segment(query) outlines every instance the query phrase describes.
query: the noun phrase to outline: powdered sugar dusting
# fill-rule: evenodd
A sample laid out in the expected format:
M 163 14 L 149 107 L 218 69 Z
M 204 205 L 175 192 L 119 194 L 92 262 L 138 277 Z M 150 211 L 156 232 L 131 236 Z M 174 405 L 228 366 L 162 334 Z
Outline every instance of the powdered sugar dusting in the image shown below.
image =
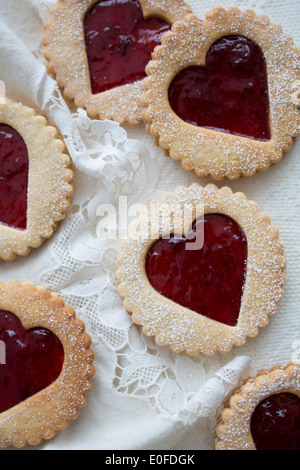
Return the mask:
M 158 239 L 163 233 L 164 228 L 160 217 L 149 218 L 147 212 L 141 214 L 134 228 L 139 237 L 125 240 L 119 259 L 118 281 L 120 294 L 124 299 L 124 306 L 132 315 L 135 322 L 142 325 L 145 333 L 156 338 L 158 344 L 168 344 L 176 352 L 186 351 L 192 355 L 203 352 L 209 356 L 217 351 L 227 352 L 235 345 L 242 345 L 248 336 L 256 336 L 259 327 L 267 326 L 270 317 L 276 310 L 276 304 L 282 296 L 282 287 L 285 281 L 285 261 L 282 245 L 278 239 L 277 232 L 272 226 L 267 215 L 261 212 L 256 204 L 247 200 L 242 193 L 233 194 L 230 189 L 225 187 L 219 190 L 213 185 L 208 185 L 204 188 L 196 183 L 189 188 L 180 187 L 173 193 L 164 193 L 161 199 L 152 203 L 161 207 L 165 204 L 182 204 L 203 205 L 205 213 L 215 212 L 226 214 L 238 222 L 247 237 L 248 249 L 247 274 L 238 323 L 235 327 L 230 327 L 204 317 L 178 305 L 158 294 L 149 283 L 145 271 L 145 257 L 154 240 L 149 237 L 149 226 L 151 222 L 151 234 L 156 233 Z M 154 214 L 150 209 L 149 214 Z
M 200 177 L 210 175 L 218 181 L 224 177 L 233 180 L 242 175 L 251 176 L 257 171 L 265 170 L 272 164 L 280 160 L 284 152 L 288 151 L 293 142 L 293 138 L 300 134 L 300 118 L 299 109 L 293 101 L 294 84 L 300 74 L 300 51 L 294 47 L 291 38 L 283 34 L 280 27 L 271 24 L 266 16 L 257 16 L 250 9 L 243 13 L 236 8 L 226 10 L 218 8 L 208 13 L 204 22 L 200 22 L 198 18 L 192 15 L 174 25 L 171 32 L 165 34 L 162 41 L 162 46 L 156 48 L 153 59 L 147 66 L 148 77 L 142 82 L 145 90 L 142 100 L 146 108 L 144 114 L 148 131 L 153 134 L 163 149 L 175 160 L 182 160 L 183 169 L 194 171 Z M 239 34 L 252 40 L 260 46 L 266 59 L 270 102 L 270 117 L 272 139 L 268 142 L 261 142 L 224 133 L 213 131 L 184 123 L 170 109 L 166 92 L 172 79 L 183 69 L 191 65 L 205 65 L 206 54 L 212 44 L 218 39 L 229 34 Z
M 60 430 L 68 426 L 68 421 L 77 417 L 79 407 L 85 405 L 86 400 L 84 395 L 91 389 L 90 379 L 94 373 L 93 364 L 93 352 L 89 349 L 91 341 L 84 331 L 84 324 L 75 317 L 75 313 L 70 307 L 66 306 L 63 300 L 41 288 L 36 288 L 29 283 L 21 284 L 11 282 L 7 284 L 0 284 L 0 294 L 1 308 L 10 311 L 18 316 L 25 328 L 31 328 L 37 326 L 48 328 L 59 338 L 63 345 L 65 355 L 63 368 L 59 377 L 51 386 L 1 414 L 1 426 L 0 447 L 6 447 L 10 445 L 22 447 L 28 443 L 34 445 L 38 444 L 43 439 L 50 439 Z
M 86 109 L 90 116 L 102 119 L 110 119 L 122 123 L 127 122 L 136 126 L 142 119 L 143 107 L 140 99 L 142 92 L 142 85 L 141 81 L 125 85 L 94 95 L 91 91 L 89 68 L 87 60 L 83 25 L 85 14 L 98 0 L 67 0 L 58 4 L 52 9 L 50 19 L 46 24 L 46 33 L 44 37 L 45 56 L 48 61 L 49 72 L 54 75 L 59 85 L 64 89 L 64 93 L 67 98 L 75 101 L 75 105 Z M 145 15 L 150 16 L 158 14 L 171 23 L 182 19 L 191 12 L 190 7 L 182 0 L 141 0 L 140 4 Z
M 223 411 L 220 418 L 220 422 L 216 429 L 216 450 L 255 450 L 255 446 L 252 437 L 250 429 L 250 425 L 252 414 L 258 404 L 267 397 L 280 392 L 289 392 L 294 393 L 300 396 L 300 369 L 298 365 L 294 364 L 290 364 L 285 367 L 275 367 L 269 371 L 261 371 L 255 378 L 251 378 L 238 390 L 233 394 L 227 406 Z
M 0 255 L 2 259 L 12 259 L 17 255 L 23 256 L 28 254 L 31 248 L 39 247 L 43 240 L 50 237 L 55 229 L 57 222 L 63 219 L 69 207 L 69 203 L 73 190 L 73 173 L 70 168 L 70 158 L 65 152 L 64 144 L 58 137 L 57 130 L 53 127 L 49 126 L 45 118 L 36 114 L 34 110 L 7 99 L 6 105 L 0 105 L 0 120 L 16 129 L 23 138 L 27 146 L 29 157 L 28 208 L 26 230 L 17 230 L 4 225 L 0 225 L 1 238 L 0 243 Z

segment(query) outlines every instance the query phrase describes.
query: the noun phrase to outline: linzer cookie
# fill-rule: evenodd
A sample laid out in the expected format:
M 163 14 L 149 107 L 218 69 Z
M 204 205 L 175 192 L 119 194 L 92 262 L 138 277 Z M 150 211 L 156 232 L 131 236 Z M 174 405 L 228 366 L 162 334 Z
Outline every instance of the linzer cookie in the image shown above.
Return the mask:
M 33 109 L 7 99 L 5 104 L 0 104 L 0 194 L 0 258 L 6 260 L 13 260 L 17 255 L 26 256 L 32 248 L 36 248 L 52 235 L 58 224 L 64 217 L 70 205 L 70 201 L 73 191 L 73 182 L 74 176 L 71 166 L 71 161 L 66 151 L 63 141 L 59 138 L 56 128 L 49 125 L 44 117 L 37 115 Z
M 159 44 L 162 34 L 169 30 L 173 23 L 191 13 L 190 7 L 182 0 L 127 0 L 121 2 L 117 0 L 106 1 L 92 0 L 59 0 L 57 4 L 51 11 L 51 17 L 45 26 L 46 32 L 44 38 L 45 56 L 48 61 L 49 72 L 55 76 L 58 83 L 64 90 L 65 97 L 75 101 L 75 106 L 85 108 L 90 116 L 102 119 L 110 119 L 123 123 L 137 124 L 141 121 L 143 107 L 140 100 L 142 89 L 141 81 L 145 76 L 145 68 L 155 47 Z
M 86 332 L 84 323 L 76 317 L 75 311 L 60 298 L 41 287 L 37 288 L 28 283 L 22 284 L 12 282 L 7 284 L 0 283 L 0 340 L 5 352 L 0 364 L 0 448 L 11 446 L 22 447 L 28 444 L 37 445 L 43 440 L 51 439 L 61 430 L 67 427 L 70 421 L 78 417 L 79 408 L 86 404 L 86 395 L 92 388 L 91 379 L 94 374 L 93 360 L 95 355 L 90 348 L 91 340 Z
M 144 91 L 142 100 L 146 108 L 144 114 L 147 129 L 154 137 L 155 142 L 162 147 L 166 155 L 181 162 L 184 170 L 193 171 L 200 177 L 210 176 L 217 181 L 225 177 L 233 181 L 241 176 L 253 176 L 256 172 L 268 169 L 271 164 L 278 162 L 291 147 L 294 139 L 300 132 L 299 100 L 295 99 L 300 73 L 300 50 L 295 47 L 291 38 L 284 34 L 280 26 L 272 24 L 266 16 L 258 16 L 251 10 L 243 12 L 236 8 L 225 9 L 216 8 L 207 14 L 204 22 L 191 15 L 173 25 L 172 30 L 163 36 L 161 46 L 157 47 L 146 70 L 148 76 L 143 82 Z
M 236 390 L 225 407 L 220 417 L 220 421 L 216 429 L 216 450 L 294 450 L 300 450 L 300 367 L 296 364 L 290 364 L 285 367 L 276 366 L 270 370 L 262 370 L 253 378 L 249 378 L 242 387 Z
M 213 185 L 202 186 L 195 184 L 189 187 L 180 187 L 174 192 L 165 192 L 159 200 L 153 201 L 130 226 L 128 236 L 124 243 L 120 254 L 117 274 L 120 295 L 124 300 L 124 307 L 132 316 L 133 321 L 142 326 L 145 334 L 156 338 L 157 344 L 168 345 L 176 352 L 187 351 L 191 356 L 201 352 L 209 356 L 218 351 L 227 352 L 234 346 L 242 346 L 247 338 L 257 336 L 259 328 L 267 326 L 270 316 L 277 310 L 277 302 L 281 299 L 283 286 L 285 282 L 285 259 L 283 246 L 278 237 L 278 231 L 271 223 L 269 218 L 253 201 L 249 201 L 243 193 L 233 193 L 227 186 L 220 189 Z

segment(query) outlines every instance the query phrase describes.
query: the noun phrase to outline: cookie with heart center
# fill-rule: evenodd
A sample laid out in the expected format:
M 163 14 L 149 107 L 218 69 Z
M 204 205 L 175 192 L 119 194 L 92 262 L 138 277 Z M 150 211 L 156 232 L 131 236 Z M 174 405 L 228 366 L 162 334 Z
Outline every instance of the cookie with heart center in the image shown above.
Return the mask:
M 270 451 L 291 450 L 300 450 L 300 369 L 298 364 L 290 364 L 285 367 L 276 366 L 269 370 L 262 370 L 254 377 L 248 378 L 240 388 L 234 391 L 228 402 L 225 406 L 219 418 L 219 422 L 216 428 L 216 439 L 215 446 L 216 450 L 266 450 Z
M 0 259 L 11 260 L 18 256 L 28 255 L 31 250 L 40 246 L 44 241 L 52 236 L 59 222 L 65 218 L 73 192 L 74 175 L 70 158 L 56 128 L 50 126 L 44 117 L 39 115 L 31 108 L 7 99 L 5 104 L 0 104 Z
M 142 80 L 145 76 L 145 68 L 155 47 L 160 44 L 161 35 L 168 30 L 174 22 L 182 19 L 192 12 L 189 6 L 182 0 L 127 0 L 121 2 L 117 0 L 64 0 L 59 2 L 51 11 L 50 19 L 45 23 L 44 54 L 48 62 L 49 73 L 55 76 L 58 83 L 63 89 L 66 98 L 75 102 L 76 107 L 85 108 L 92 118 L 111 119 L 120 123 L 128 123 L 135 125 L 142 121 L 143 106 L 140 99 L 142 92 Z
M 242 193 L 233 193 L 227 186 L 220 189 L 213 185 L 202 186 L 195 184 L 189 187 L 178 187 L 175 192 L 165 192 L 159 200 L 152 202 L 130 226 L 119 256 L 119 265 L 117 273 L 119 293 L 123 299 L 125 309 L 131 314 L 134 322 L 142 326 L 145 334 L 154 337 L 159 345 L 168 345 L 176 352 L 186 351 L 191 355 L 202 353 L 212 356 L 216 351 L 229 352 L 233 346 L 243 345 L 247 338 L 257 336 L 259 328 L 267 326 L 270 316 L 277 310 L 277 302 L 281 299 L 285 280 L 285 259 L 283 246 L 278 237 L 278 231 L 271 223 L 269 217 Z
M 201 21 L 193 14 L 173 25 L 171 31 L 163 34 L 161 46 L 156 48 L 151 60 L 146 68 L 147 76 L 143 81 L 144 92 L 142 98 L 146 128 L 153 137 L 156 144 L 162 147 L 166 155 L 181 162 L 183 169 L 193 171 L 200 177 L 210 176 L 217 181 L 225 178 L 235 180 L 242 176 L 250 176 L 267 169 L 282 158 L 283 154 L 291 148 L 295 137 L 300 134 L 300 115 L 295 93 L 296 84 L 300 73 L 300 51 L 278 25 L 273 25 L 266 16 L 257 16 L 251 9 L 243 12 L 236 8 L 225 9 L 215 8 Z
M 45 439 L 52 439 L 59 430 L 66 428 L 70 420 L 78 418 L 79 408 L 86 404 L 86 395 L 92 388 L 91 379 L 94 374 L 93 360 L 94 354 L 90 347 L 91 339 L 85 331 L 85 324 L 76 317 L 75 311 L 60 298 L 41 287 L 37 288 L 28 283 L 22 284 L 11 282 L 7 284 L 0 283 L 0 337 L 1 345 L 0 378 L 0 447 L 4 448 L 9 446 L 22 447 L 27 444 L 36 445 Z

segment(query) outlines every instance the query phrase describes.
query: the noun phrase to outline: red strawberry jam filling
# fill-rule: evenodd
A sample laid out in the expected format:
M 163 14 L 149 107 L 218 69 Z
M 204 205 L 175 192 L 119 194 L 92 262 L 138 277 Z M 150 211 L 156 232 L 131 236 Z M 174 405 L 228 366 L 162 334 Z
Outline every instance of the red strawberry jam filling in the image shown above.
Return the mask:
M 283 392 L 268 397 L 259 404 L 254 411 L 251 421 L 251 433 L 257 450 L 300 450 L 300 398 L 293 393 Z
M 269 104 L 266 63 L 262 52 L 258 45 L 243 36 L 226 36 L 216 41 L 209 50 L 207 54 L 205 67 L 193 66 L 183 69 L 174 79 L 169 88 L 169 103 L 174 112 L 183 120 L 193 125 L 263 141 L 270 141 L 269 114 Z
M 27 147 L 21 135 L 13 128 L 5 124 L 0 124 L 0 223 L 4 224 L 17 229 L 26 229 L 27 223 L 27 201 L 28 181 L 29 161 Z
M 151 58 L 151 54 L 160 41 L 162 34 L 170 29 L 170 25 L 161 19 L 157 18 L 144 19 L 140 3 L 136 0 L 100 0 L 86 14 L 84 25 L 87 55 L 90 72 L 92 92 L 96 94 L 121 85 L 132 83 L 145 77 L 145 67 Z
M 45 328 L 34 328 L 26 330 L 17 316 L 10 312 L 4 311 L 0 311 L 0 340 L 4 346 L 5 354 L 5 364 L 0 364 L 0 413 L 1 413 L 18 404 L 52 384 L 59 376 L 63 366 L 64 358 L 64 352 L 62 344 L 54 334 Z
M 247 242 L 244 232 L 234 220 L 223 214 L 206 214 L 203 221 L 199 220 L 193 224 L 192 231 L 199 234 L 203 229 L 204 241 L 203 247 L 197 250 L 187 249 L 187 244 L 192 244 L 192 233 L 186 237 L 178 238 L 173 235 L 168 239 L 159 239 L 151 247 L 146 258 L 146 272 L 150 283 L 154 289 L 164 296 L 180 305 L 216 321 L 235 327 L 238 320 L 246 274 L 247 256 Z

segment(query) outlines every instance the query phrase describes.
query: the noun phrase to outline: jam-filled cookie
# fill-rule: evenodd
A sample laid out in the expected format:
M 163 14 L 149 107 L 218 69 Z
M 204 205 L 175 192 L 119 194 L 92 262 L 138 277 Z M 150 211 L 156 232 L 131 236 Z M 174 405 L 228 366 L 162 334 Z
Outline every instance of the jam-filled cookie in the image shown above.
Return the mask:
M 283 246 L 278 237 L 278 231 L 271 223 L 267 214 L 261 211 L 255 202 L 249 201 L 243 193 L 233 193 L 227 186 L 220 189 L 213 185 L 202 186 L 195 184 L 189 187 L 178 187 L 175 192 L 165 192 L 159 200 L 152 202 L 147 210 L 142 211 L 130 226 L 119 257 L 119 267 L 117 273 L 120 294 L 124 300 L 124 308 L 132 314 L 133 321 L 142 326 L 146 335 L 154 336 L 159 345 L 168 345 L 176 352 L 187 351 L 191 356 L 201 352 L 210 356 L 217 351 L 228 352 L 232 347 L 244 344 L 246 338 L 256 336 L 260 327 L 267 326 L 270 317 L 276 310 L 277 302 L 282 298 L 282 289 L 285 282 L 285 259 Z
M 94 352 L 90 349 L 91 340 L 85 329 L 84 323 L 76 317 L 75 311 L 60 298 L 41 287 L 37 288 L 28 283 L 22 284 L 11 282 L 7 284 L 0 283 L 0 343 L 1 347 L 0 368 L 0 447 L 4 448 L 9 446 L 22 447 L 28 444 L 36 445 L 45 440 L 53 438 L 57 432 L 67 427 L 70 420 L 77 418 L 80 408 L 86 404 L 86 393 L 92 389 L 91 379 L 94 374 Z
M 185 170 L 194 172 L 200 177 L 210 176 L 217 181 L 225 177 L 233 181 L 241 176 L 252 176 L 258 171 L 265 170 L 282 158 L 283 153 L 290 149 L 296 136 L 300 134 L 300 124 L 299 101 L 296 96 L 300 72 L 300 50 L 295 47 L 291 38 L 284 34 L 280 26 L 272 24 L 266 16 L 257 16 L 251 9 L 243 12 L 236 8 L 227 9 L 216 8 L 202 21 L 192 14 L 174 25 L 163 37 L 161 46 L 157 47 L 146 69 L 148 77 L 142 82 L 145 90 L 142 100 L 146 108 L 144 112 L 147 130 L 154 136 L 155 142 L 161 146 L 167 156 L 180 161 Z
M 123 123 L 137 124 L 141 121 L 143 108 L 140 99 L 142 91 L 142 80 L 145 76 L 145 68 L 155 47 L 160 44 L 161 35 L 168 31 L 173 23 L 191 13 L 190 7 L 182 0 L 59 0 L 57 4 L 51 11 L 50 20 L 45 24 L 46 32 L 44 38 L 45 56 L 48 61 L 49 72 L 55 76 L 58 83 L 63 89 L 66 97 L 75 101 L 75 106 L 85 108 L 90 116 L 102 119 L 110 119 Z
M 66 151 L 64 143 L 59 137 L 56 128 L 49 125 L 44 117 L 39 115 L 31 108 L 15 102 L 6 98 L 6 104 L 0 104 L 0 259 L 11 260 L 18 256 L 26 256 L 32 248 L 38 248 L 46 238 L 51 237 L 59 222 L 64 218 L 69 207 L 73 191 L 73 184 L 74 176 L 70 158 Z
M 220 450 L 294 450 L 300 450 L 300 367 L 296 364 L 290 364 L 285 367 L 277 366 L 269 370 L 261 370 L 255 378 L 249 378 L 242 387 L 235 391 L 220 416 L 220 422 L 216 429 L 216 440 L 215 449 Z

